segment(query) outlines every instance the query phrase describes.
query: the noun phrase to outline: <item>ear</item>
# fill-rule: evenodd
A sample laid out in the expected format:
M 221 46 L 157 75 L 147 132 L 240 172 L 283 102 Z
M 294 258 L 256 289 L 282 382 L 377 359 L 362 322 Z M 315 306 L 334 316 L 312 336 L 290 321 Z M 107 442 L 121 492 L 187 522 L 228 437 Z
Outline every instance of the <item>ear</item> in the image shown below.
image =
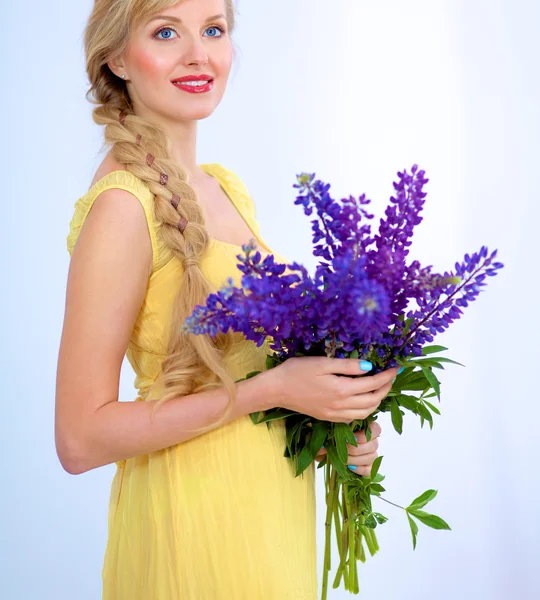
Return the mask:
M 110 69 L 117 77 L 121 77 L 122 74 L 125 73 L 124 61 L 122 55 L 107 62 L 107 64 Z

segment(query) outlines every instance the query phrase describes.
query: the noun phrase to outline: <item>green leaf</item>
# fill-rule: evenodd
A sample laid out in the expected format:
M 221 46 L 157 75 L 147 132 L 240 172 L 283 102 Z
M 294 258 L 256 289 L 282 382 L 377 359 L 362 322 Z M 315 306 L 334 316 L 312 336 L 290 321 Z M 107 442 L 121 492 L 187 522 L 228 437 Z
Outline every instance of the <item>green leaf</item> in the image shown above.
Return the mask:
M 358 444 L 352 429 L 350 425 L 346 423 L 335 423 L 334 426 L 340 429 L 346 442 L 354 446 Z
M 442 346 L 436 345 L 432 345 L 430 346 L 426 346 L 422 348 L 422 354 L 424 355 L 441 352 L 449 349 L 447 348 Z
M 271 355 L 267 355 L 266 358 L 266 369 L 268 370 L 275 367 L 278 363 L 278 361 Z
M 439 383 L 437 379 L 429 367 L 422 367 L 422 371 L 430 384 L 434 389 L 437 394 L 438 399 L 440 400 L 440 388 Z
M 276 420 L 282 419 L 294 415 L 299 415 L 296 412 L 285 409 L 278 408 L 271 411 L 267 411 L 266 416 L 261 419 L 259 423 Z
M 391 418 L 394 428 L 401 436 L 402 432 L 403 417 L 398 403 L 395 398 L 392 398 L 391 405 Z
M 431 430 L 433 427 L 433 418 L 427 407 L 422 403 L 424 402 L 419 402 L 418 405 L 418 412 L 429 424 Z
M 297 448 L 301 442 L 301 438 L 304 433 L 305 435 L 304 426 L 305 422 L 310 419 L 307 418 L 300 422 L 300 426 L 297 428 L 293 437 L 293 443 L 294 443 Z
M 261 371 L 251 371 L 253 372 L 249 372 L 245 377 L 245 379 L 248 379 L 253 377 L 261 373 Z
M 427 359 L 419 359 L 415 361 L 414 360 L 414 365 L 419 367 L 426 366 L 438 368 L 444 370 L 444 367 L 439 363 L 438 359 L 431 359 L 425 358 Z
M 405 326 L 403 329 L 402 335 L 405 336 L 410 332 L 410 328 L 412 324 L 413 320 L 412 318 L 409 318 L 405 320 Z
M 314 456 L 311 451 L 309 445 L 305 445 L 302 449 L 296 461 L 296 477 L 300 475 L 314 460 Z
M 313 453 L 313 459 L 316 455 L 318 453 L 325 442 L 326 441 L 329 429 L 329 425 L 325 422 L 321 421 L 315 421 L 312 428 L 313 429 L 309 444 L 310 448 Z
M 438 408 L 424 399 L 424 403 L 435 413 L 439 415 L 441 414 Z M 434 395 L 436 395 L 435 393 Z
M 439 362 L 449 363 L 454 364 L 465 367 L 463 364 L 445 357 L 438 357 L 435 359 Z
M 419 496 L 409 505 L 408 509 L 419 509 L 426 505 L 429 502 L 435 498 L 438 492 L 433 489 L 429 489 Z
M 364 524 L 365 526 L 372 529 L 375 529 L 377 525 L 377 522 L 372 513 L 365 519 Z
M 386 491 L 384 487 L 377 483 L 370 483 L 369 486 L 370 491 L 374 492 L 379 493 Z
M 375 517 L 379 524 L 382 524 L 384 523 L 389 519 L 380 513 L 376 512 L 374 512 L 373 515 Z
M 370 477 L 372 481 L 373 481 L 375 477 L 376 477 L 380 467 L 383 457 L 384 456 L 377 456 L 372 465 L 371 470 Z
M 366 436 L 366 442 L 367 442 L 371 441 L 372 437 L 372 433 L 371 429 L 369 425 L 370 421 L 365 421 L 365 427 L 363 427 L 364 432 Z
M 346 438 L 346 434 L 343 427 L 350 428 L 347 424 L 343 423 L 334 423 L 334 438 L 336 446 L 337 452 L 339 458 L 343 464 L 347 464 L 348 460 L 348 452 Z
M 352 472 L 345 466 L 344 462 L 340 460 L 335 447 L 330 441 L 326 446 L 327 454 L 326 455 L 336 470 L 343 480 L 348 481 L 352 478 Z
M 423 523 L 428 526 L 434 529 L 438 529 L 451 530 L 450 526 L 441 518 L 435 515 L 427 513 L 421 510 L 412 509 L 408 509 L 408 512 L 414 516 Z
M 402 374 L 402 379 L 399 383 L 399 387 L 401 390 L 414 391 L 422 391 L 429 387 L 429 384 L 423 370 L 410 372 L 408 375 Z M 398 380 L 395 382 L 398 383 Z
M 413 551 L 416 547 L 416 537 L 418 533 L 418 528 L 417 524 L 413 520 L 407 512 L 407 516 L 409 523 L 412 535 L 413 541 Z
M 416 414 L 418 413 L 418 405 L 419 403 L 417 398 L 413 396 L 401 394 L 395 397 L 401 406 L 411 411 Z
M 356 349 L 355 349 L 349 354 L 349 358 L 358 358 L 359 356 L 358 350 Z
M 250 414 L 252 421 L 255 425 L 258 424 L 258 420 L 260 415 L 264 414 L 263 412 L 257 411 L 259 412 L 250 413 Z

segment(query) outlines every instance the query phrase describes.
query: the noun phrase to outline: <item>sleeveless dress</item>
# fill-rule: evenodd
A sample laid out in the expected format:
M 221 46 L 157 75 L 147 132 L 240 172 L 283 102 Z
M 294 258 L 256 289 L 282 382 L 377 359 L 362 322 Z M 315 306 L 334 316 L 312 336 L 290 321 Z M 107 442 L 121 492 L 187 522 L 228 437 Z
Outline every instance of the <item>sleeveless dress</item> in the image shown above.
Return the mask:
M 273 421 L 270 429 L 264 424 L 254 425 L 250 416 L 246 415 L 216 429 L 169 448 L 117 462 L 110 494 L 107 541 L 102 572 L 103 591 L 102 600 L 317 600 L 316 543 L 315 463 L 295 478 L 292 462 L 283 456 L 286 444 L 284 420 Z M 97 181 L 76 203 L 67 241 L 70 256 L 89 210 L 100 193 L 111 188 L 120 188 L 131 192 L 143 206 L 152 243 L 153 267 L 145 297 L 133 329 L 126 355 L 136 375 L 137 401 L 145 401 L 145 392 L 159 374 L 166 352 L 171 310 L 183 272 L 181 263 L 161 240 L 153 212 L 154 196 L 143 181 L 127 171 L 117 170 Z M 279 262 L 290 262 L 269 248 L 262 239 L 253 201 L 241 178 L 218 163 L 200 165 L 201 169 L 216 179 L 265 252 L 274 254 Z M 242 247 L 213 239 L 201 260 L 201 270 L 218 290 L 231 276 L 237 286 L 241 285 L 241 273 L 235 266 Z M 259 348 L 240 334 L 241 340 L 235 343 L 226 363 L 228 371 L 235 381 L 254 370 L 264 371 L 269 340 Z

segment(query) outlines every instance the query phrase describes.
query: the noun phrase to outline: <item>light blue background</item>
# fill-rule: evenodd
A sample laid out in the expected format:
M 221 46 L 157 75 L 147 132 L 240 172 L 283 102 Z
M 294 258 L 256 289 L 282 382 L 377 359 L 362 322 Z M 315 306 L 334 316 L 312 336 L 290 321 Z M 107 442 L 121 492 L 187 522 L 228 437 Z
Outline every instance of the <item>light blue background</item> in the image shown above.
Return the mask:
M 411 256 L 441 272 L 482 246 L 497 248 L 505 268 L 447 332 L 436 337 L 465 368 L 450 366 L 442 375 L 442 412 L 433 431 L 421 428 L 408 412 L 401 438 L 384 418 L 380 449 L 388 499 L 403 506 L 429 487 L 439 490 L 438 497 L 425 508 L 448 520 L 453 531 L 435 531 L 421 525 L 414 553 L 404 512 L 376 499 L 373 504 L 391 520 L 377 530 L 381 551 L 359 567 L 361 596 L 382 600 L 531 599 L 540 597 L 538 397 L 538 210 L 540 5 L 534 0 L 392 0 L 373 2 L 362 0 L 241 0 L 235 41 L 240 53 L 223 102 L 213 116 L 200 124 L 199 162 L 220 162 L 242 176 L 255 200 L 263 236 L 278 251 L 313 268 L 309 219 L 293 204 L 295 175 L 306 170 L 331 183 L 334 197 L 366 193 L 378 218 L 385 210 L 397 172 L 417 162 L 430 179 L 423 223 L 418 227 Z M 6 600 L 95 600 L 100 597 L 112 465 L 74 477 L 63 471 L 53 445 L 56 362 L 62 326 L 69 255 L 65 240 L 76 199 L 85 193 L 100 159 L 101 129 L 92 123 L 87 100 L 81 35 L 92 3 L 88 0 L 47 2 L 4 3 L 1 43 L 4 184 L 2 203 L 3 416 L 0 454 L 2 458 L 0 596 Z M 322 575 L 324 503 L 323 472 L 319 469 L 317 483 L 319 571 Z M 133 400 L 133 372 L 125 362 L 119 398 Z M 350 598 L 343 589 L 330 591 L 329 598 Z

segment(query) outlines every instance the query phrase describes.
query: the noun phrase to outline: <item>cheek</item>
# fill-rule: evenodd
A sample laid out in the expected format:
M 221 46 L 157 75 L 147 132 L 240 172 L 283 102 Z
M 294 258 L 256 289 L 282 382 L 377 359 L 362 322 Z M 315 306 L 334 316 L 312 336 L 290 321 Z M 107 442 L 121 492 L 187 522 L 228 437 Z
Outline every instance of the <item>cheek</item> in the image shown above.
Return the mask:
M 144 49 L 140 49 L 133 53 L 131 58 L 137 69 L 145 79 L 152 80 L 158 80 L 169 74 L 171 70 L 171 59 L 165 55 L 156 55 L 156 53 L 148 51 Z
M 218 67 L 221 77 L 225 76 L 228 78 L 232 67 L 233 59 L 232 51 L 223 56 L 219 58 Z

